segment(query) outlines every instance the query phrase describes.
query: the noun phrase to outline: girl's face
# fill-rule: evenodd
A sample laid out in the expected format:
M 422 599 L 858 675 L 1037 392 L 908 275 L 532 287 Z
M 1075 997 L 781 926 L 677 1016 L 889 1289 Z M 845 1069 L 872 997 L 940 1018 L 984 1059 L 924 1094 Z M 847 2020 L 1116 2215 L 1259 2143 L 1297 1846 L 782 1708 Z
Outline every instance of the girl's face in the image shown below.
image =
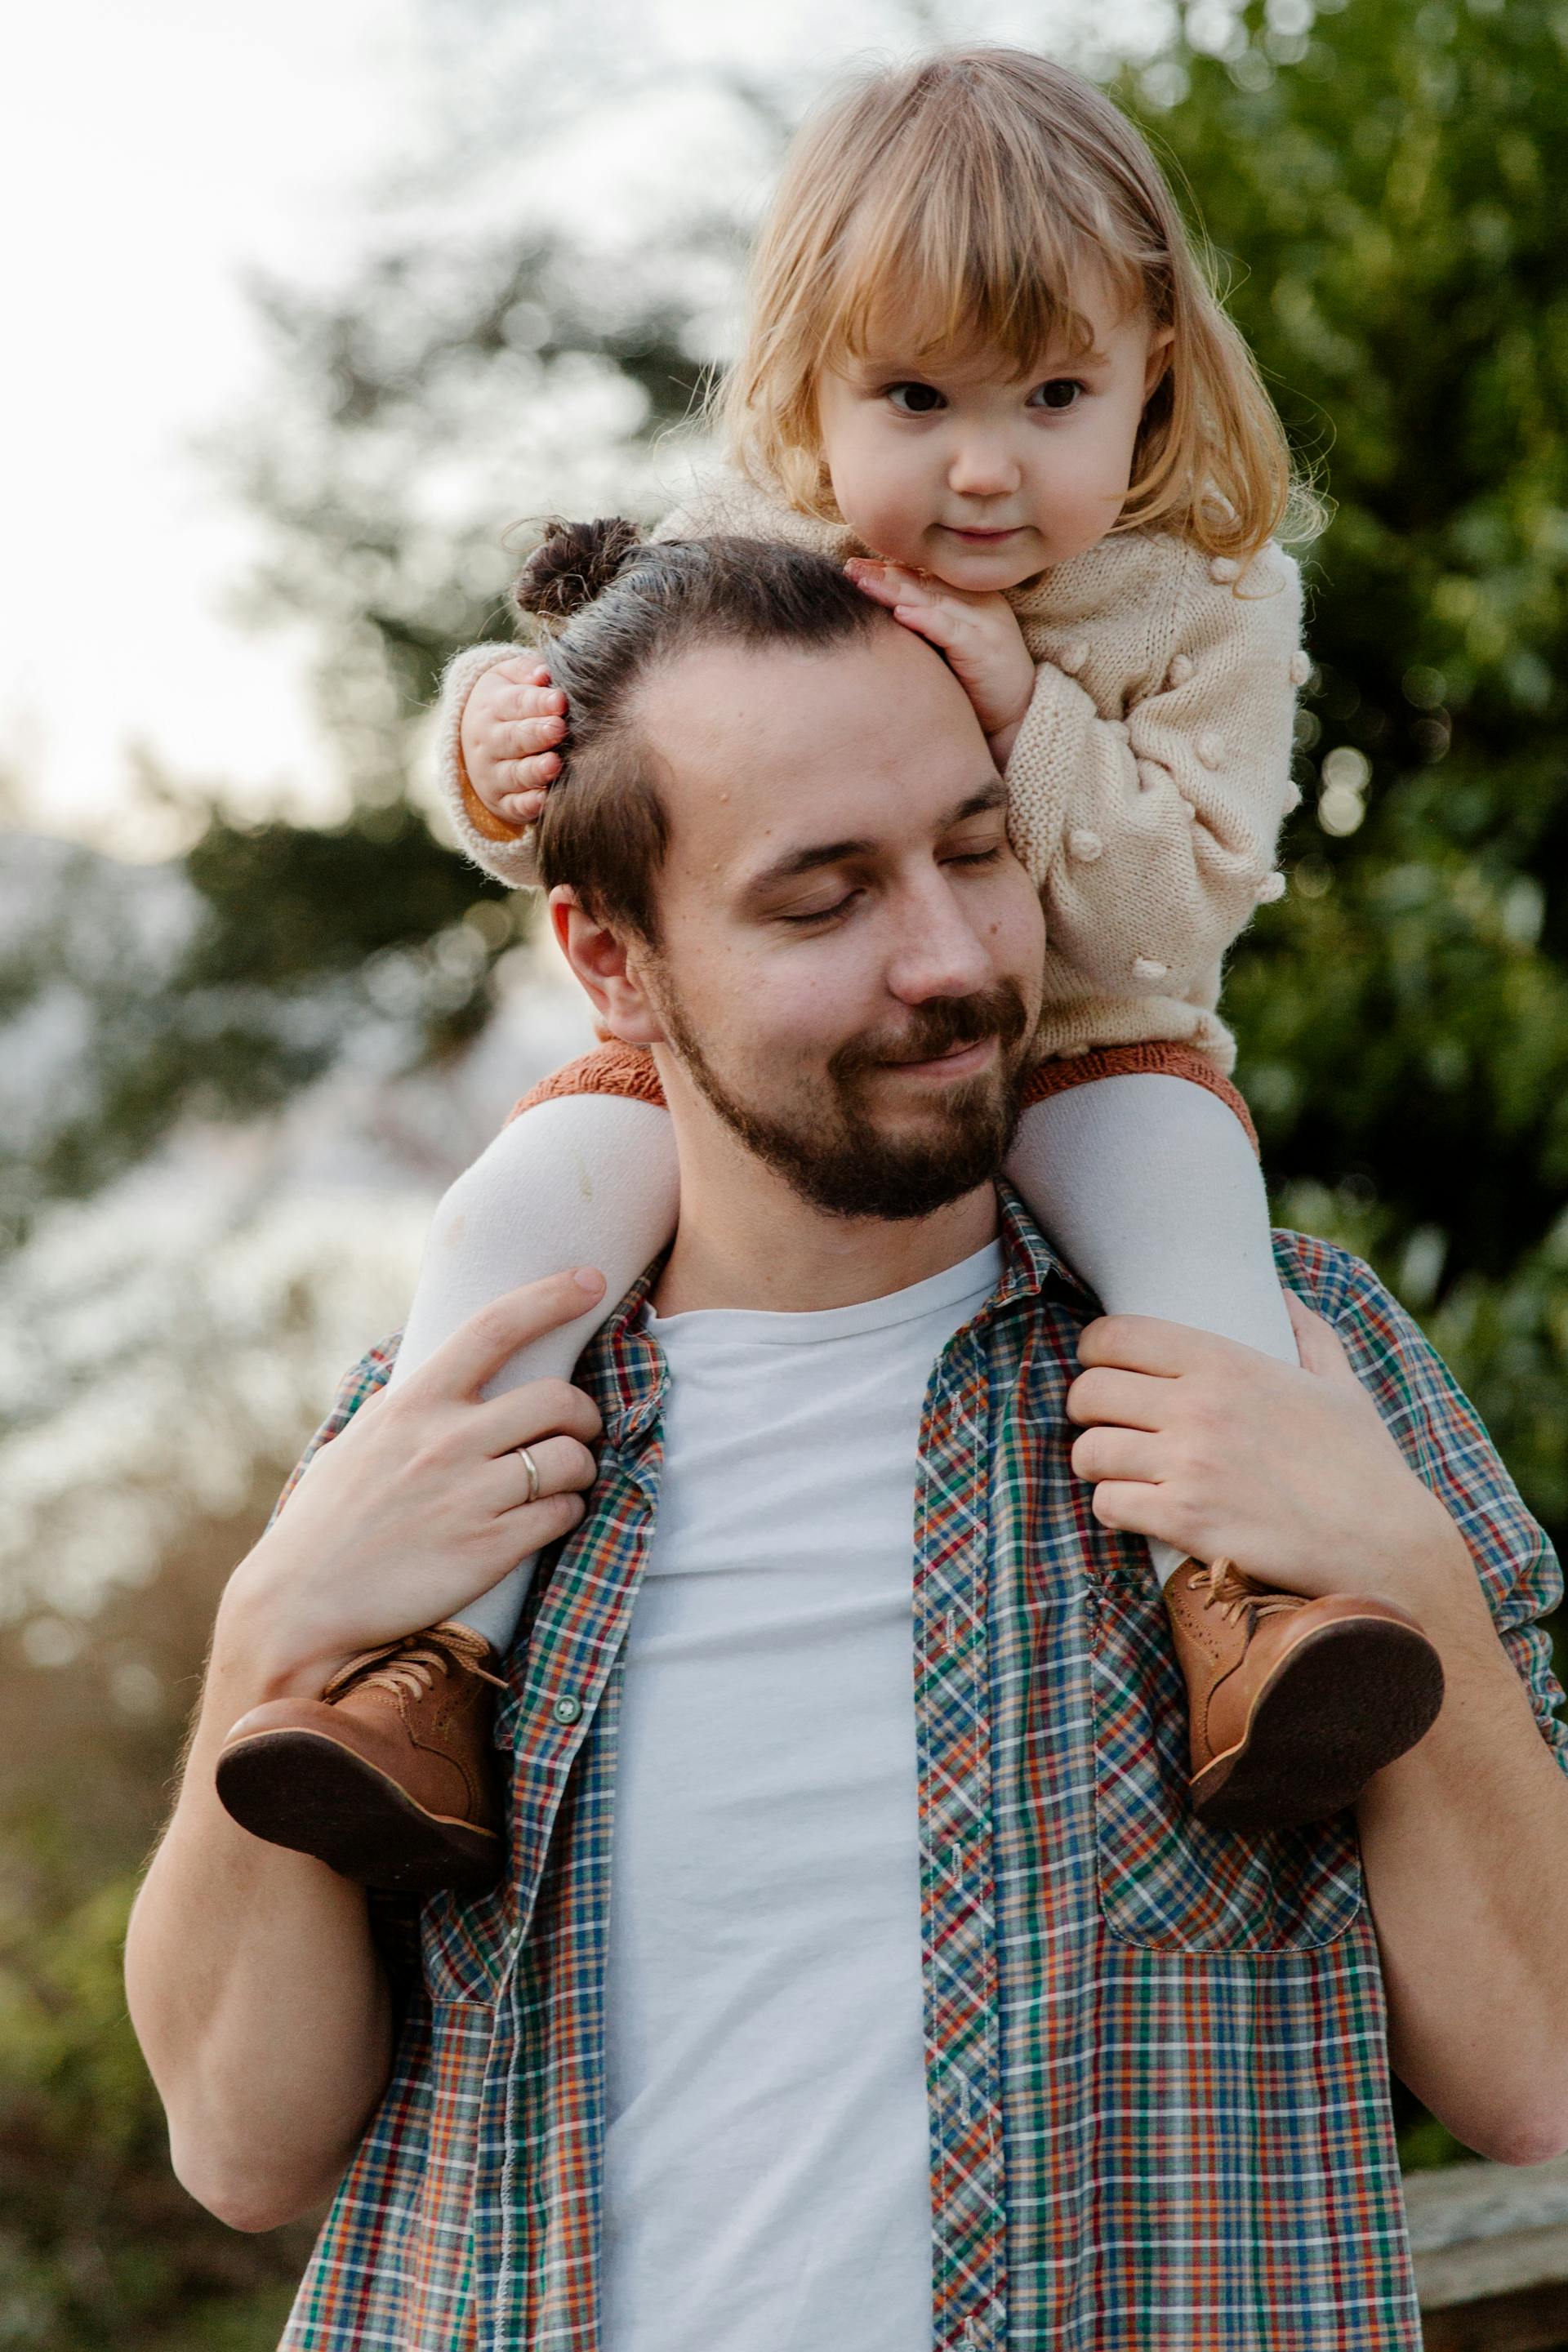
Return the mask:
M 1163 374 L 1172 330 L 1156 328 L 1145 308 L 1124 315 L 1105 287 L 1093 286 L 1075 304 L 1094 335 L 1088 355 L 1047 350 L 1022 380 L 1006 356 L 989 351 L 923 351 L 885 331 L 869 352 L 823 374 L 817 393 L 820 426 L 835 498 L 847 523 L 872 552 L 973 593 L 1004 590 L 1089 549 L 1111 529 L 1128 495 L 1137 431 L 1146 401 Z

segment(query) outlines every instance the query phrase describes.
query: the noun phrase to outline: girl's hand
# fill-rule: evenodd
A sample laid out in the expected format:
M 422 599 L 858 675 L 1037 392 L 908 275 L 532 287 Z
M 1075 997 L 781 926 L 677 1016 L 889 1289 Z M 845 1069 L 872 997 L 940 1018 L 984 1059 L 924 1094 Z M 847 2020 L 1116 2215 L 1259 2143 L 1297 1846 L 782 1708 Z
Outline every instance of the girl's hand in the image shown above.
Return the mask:
M 892 611 L 895 618 L 938 647 L 968 693 L 999 767 L 1004 766 L 1031 698 L 1036 672 L 1016 615 L 1003 593 L 964 592 L 889 562 L 852 558 L 844 568 L 862 591 Z
M 462 714 L 460 738 L 463 761 L 472 790 L 488 811 L 523 831 L 542 814 L 547 788 L 561 772 L 559 750 L 566 733 L 565 694 L 552 687 L 547 668 L 521 658 L 501 662 L 483 673 L 470 691 Z

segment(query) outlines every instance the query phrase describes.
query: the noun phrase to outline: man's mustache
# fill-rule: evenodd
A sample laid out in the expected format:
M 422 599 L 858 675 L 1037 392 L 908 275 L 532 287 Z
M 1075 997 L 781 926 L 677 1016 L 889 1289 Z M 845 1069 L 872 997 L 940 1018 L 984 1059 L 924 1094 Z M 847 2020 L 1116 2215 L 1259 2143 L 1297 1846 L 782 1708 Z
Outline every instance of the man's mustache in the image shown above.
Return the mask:
M 1017 984 L 1008 982 L 966 998 L 937 999 L 917 1009 L 897 1032 L 871 1033 L 848 1042 L 831 1057 L 828 1069 L 835 1077 L 844 1077 L 892 1062 L 916 1062 L 933 1059 L 994 1036 L 1005 1051 L 1026 1033 L 1029 1013 Z

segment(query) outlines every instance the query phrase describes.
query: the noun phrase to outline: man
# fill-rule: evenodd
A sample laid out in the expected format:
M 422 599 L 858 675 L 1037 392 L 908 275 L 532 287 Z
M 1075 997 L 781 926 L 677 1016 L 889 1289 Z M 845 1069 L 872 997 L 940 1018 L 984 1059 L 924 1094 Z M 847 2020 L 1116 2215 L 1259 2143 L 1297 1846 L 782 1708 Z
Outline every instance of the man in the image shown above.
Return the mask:
M 614 2352 L 802 2352 L 1417 2346 L 1383 2053 L 1466 2141 L 1521 2162 L 1568 2146 L 1568 1790 L 1541 1617 L 1561 1591 L 1552 1557 L 1440 1365 L 1363 1266 L 1321 1244 L 1282 1236 L 1281 1265 L 1300 1297 L 1301 1370 L 1157 1322 L 1103 1319 L 994 1180 L 1016 1106 L 1040 963 L 1040 911 L 1005 843 L 1001 790 L 966 698 L 932 652 L 865 606 L 802 635 L 839 593 L 831 566 L 780 551 L 727 625 L 723 548 L 711 549 L 701 627 L 647 665 L 616 737 L 627 821 L 574 825 L 569 776 L 549 846 L 555 931 L 607 1031 L 653 1053 L 679 1139 L 682 1219 L 669 1258 L 610 1322 L 579 1369 L 583 1388 L 479 1392 L 523 1339 L 578 1313 L 596 1285 L 570 1274 L 486 1308 L 392 1397 L 382 1350 L 352 1378 L 307 1476 L 226 1592 L 180 1800 L 132 1923 L 127 1979 L 182 2179 L 236 2226 L 268 2227 L 340 2190 L 284 2342 L 294 2347 L 602 2346 Z M 488 1895 L 401 1908 L 237 1829 L 213 1794 L 213 1760 L 239 1715 L 275 1696 L 320 1693 L 344 1657 L 460 1609 L 526 1550 L 565 1537 L 532 1591 L 496 1730 L 511 1771 L 510 1874 Z M 1179 1682 L 1153 1583 L 1124 1528 L 1312 1591 L 1334 1562 L 1347 1588 L 1414 1610 L 1442 1653 L 1448 1700 L 1426 1740 L 1373 1780 L 1350 1825 L 1249 1838 L 1204 1831 L 1184 1803 Z

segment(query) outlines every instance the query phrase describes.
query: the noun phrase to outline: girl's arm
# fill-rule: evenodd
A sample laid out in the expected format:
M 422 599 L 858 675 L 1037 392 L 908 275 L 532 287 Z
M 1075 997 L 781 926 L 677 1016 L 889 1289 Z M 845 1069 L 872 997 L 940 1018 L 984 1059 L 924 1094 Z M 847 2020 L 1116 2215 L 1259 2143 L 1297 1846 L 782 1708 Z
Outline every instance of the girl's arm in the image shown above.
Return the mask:
M 1025 616 L 1025 635 L 1040 659 L 1035 688 L 1006 766 L 1013 841 L 1041 888 L 1047 919 L 1047 955 L 1080 996 L 1123 1004 L 1161 998 L 1213 1005 L 1221 959 L 1259 904 L 1283 895 L 1284 878 L 1271 871 L 1281 819 L 1299 796 L 1289 777 L 1294 703 L 1309 666 L 1300 647 L 1300 590 L 1297 565 L 1276 546 L 1265 548 L 1244 573 L 1167 539 L 1135 550 L 1137 599 L 1085 619 L 1081 639 Z M 1124 717 L 1101 716 L 1120 699 Z
M 507 805 L 521 786 L 545 789 L 559 766 L 542 775 L 537 756 L 549 749 L 535 727 L 561 714 L 552 690 L 526 682 L 541 675 L 533 649 L 495 642 L 468 648 L 454 658 L 444 676 L 435 716 L 438 792 L 463 848 L 475 864 L 512 887 L 534 883 L 531 823 L 536 813 Z M 723 531 L 800 544 L 837 554 L 846 535 L 780 506 L 733 473 L 719 470 L 695 481 L 649 535 L 659 540 L 695 538 Z M 478 719 L 469 705 L 479 688 L 490 707 Z M 491 752 L 497 747 L 509 754 L 498 768 Z M 476 741 L 487 747 L 479 758 L 473 757 Z M 505 665 L 505 680 L 495 675 Z
M 464 717 L 470 695 L 482 679 L 504 664 L 517 663 L 521 650 L 517 646 L 492 642 L 468 648 L 454 658 L 444 674 L 435 715 L 437 778 L 440 797 L 465 851 L 473 862 L 498 879 L 516 888 L 534 883 L 531 828 L 519 828 L 488 807 L 476 790 L 465 759 L 463 740 Z

